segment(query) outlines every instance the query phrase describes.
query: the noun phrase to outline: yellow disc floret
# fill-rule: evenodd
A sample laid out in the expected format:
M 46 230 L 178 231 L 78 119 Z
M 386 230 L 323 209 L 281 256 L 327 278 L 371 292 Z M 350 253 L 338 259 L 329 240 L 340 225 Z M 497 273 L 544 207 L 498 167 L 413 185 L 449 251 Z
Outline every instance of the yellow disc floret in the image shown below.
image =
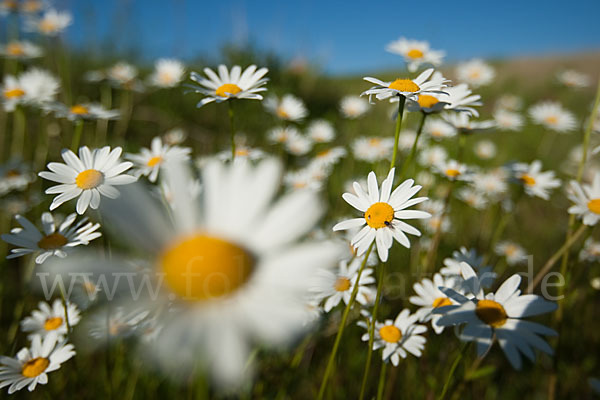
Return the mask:
M 229 97 L 230 95 L 234 95 L 242 91 L 242 89 L 238 86 L 236 84 L 226 83 L 217 88 L 215 92 L 216 95 L 222 97 Z
M 419 95 L 418 102 L 419 106 L 423 108 L 430 108 L 437 104 L 439 101 L 436 97 L 429 95 Z
M 42 249 L 49 250 L 57 249 L 61 248 L 68 243 L 68 239 L 63 235 L 57 232 L 56 232 L 49 235 L 45 236 L 37 243 L 38 247 Z
M 588 209 L 593 213 L 598 214 L 600 214 L 600 198 L 596 198 L 589 201 L 587 205 Z
M 531 176 L 527 174 L 523 174 L 520 178 L 526 186 L 534 186 L 536 183 L 536 179 Z
M 33 378 L 38 376 L 44 372 L 48 368 L 50 361 L 46 358 L 41 357 L 37 357 L 30 360 L 24 363 L 22 369 L 22 376 L 29 378 Z
M 389 343 L 396 343 L 400 341 L 402 337 L 402 334 L 399 328 L 394 325 L 385 325 L 379 329 L 379 333 L 381 338 L 385 341 Z
M 60 317 L 51 317 L 46 320 L 44 324 L 44 330 L 49 331 L 57 329 L 62 325 L 63 321 L 64 320 Z
M 149 167 L 153 167 L 159 164 L 163 161 L 163 158 L 160 156 L 154 156 L 148 160 L 147 165 Z
M 499 327 L 504 325 L 508 317 L 504 308 L 501 304 L 493 300 L 486 299 L 478 301 L 475 311 L 478 318 L 483 322 L 493 327 Z
M 98 186 L 103 183 L 104 178 L 104 174 L 97 170 L 93 169 L 89 169 L 83 171 L 78 174 L 75 180 L 76 185 L 81 189 L 92 189 Z
M 366 222 L 370 227 L 377 229 L 391 226 L 394 216 L 394 211 L 392 207 L 387 203 L 383 202 L 377 202 L 370 206 L 367 210 L 364 215 Z
M 350 288 L 351 284 L 350 280 L 349 279 L 344 277 L 339 277 L 336 281 L 334 285 L 335 290 L 339 292 L 343 292 L 348 290 Z
M 15 89 L 11 89 L 7 90 L 4 91 L 4 97 L 9 98 L 7 99 L 15 98 L 19 98 L 25 95 L 25 93 L 22 89 L 16 88 Z
M 71 107 L 70 110 L 71 113 L 77 115 L 85 115 L 89 113 L 89 109 L 85 106 L 78 104 Z
M 432 306 L 435 308 L 451 305 L 452 304 L 449 298 L 445 297 L 438 297 L 433 301 Z

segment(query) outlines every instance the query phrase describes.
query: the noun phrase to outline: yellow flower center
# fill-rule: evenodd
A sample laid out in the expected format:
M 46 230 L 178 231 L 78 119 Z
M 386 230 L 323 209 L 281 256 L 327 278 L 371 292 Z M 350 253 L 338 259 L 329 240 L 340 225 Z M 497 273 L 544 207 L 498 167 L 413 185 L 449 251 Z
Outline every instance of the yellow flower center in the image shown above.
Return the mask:
M 164 84 L 169 84 L 173 82 L 174 80 L 174 78 L 172 74 L 168 72 L 162 71 L 164 72 L 159 73 L 159 81 Z
M 533 186 L 536 184 L 536 180 L 531 176 L 527 174 L 523 174 L 520 179 L 524 182 L 523 183 L 529 186 Z
M 18 98 L 24 96 L 25 92 L 21 89 L 17 88 L 13 89 L 6 90 L 4 91 L 4 95 L 5 97 L 10 99 L 13 98 Z
M 415 59 L 419 59 L 423 57 L 424 55 L 424 54 L 421 50 L 417 49 L 412 49 L 406 53 L 409 58 Z
M 50 361 L 46 358 L 41 357 L 37 357 L 30 360 L 24 363 L 22 369 L 22 375 L 28 378 L 33 378 L 38 376 L 44 372 L 48 368 Z
M 87 107 L 78 104 L 71 107 L 70 110 L 71 113 L 77 115 L 84 115 L 89 113 L 89 109 Z
M 229 97 L 230 95 L 234 95 L 242 91 L 242 89 L 238 86 L 236 84 L 226 83 L 216 89 L 215 93 L 217 96 L 224 97 Z
M 43 237 L 37 244 L 39 248 L 47 250 L 51 250 L 61 248 L 69 242 L 66 237 L 59 233 L 56 232 L 49 235 Z
M 438 297 L 433 301 L 432 306 L 435 308 L 451 305 L 452 304 L 449 298 L 445 297 Z
M 596 214 L 600 214 L 600 198 L 596 198 L 598 199 L 593 199 L 588 202 L 587 206 L 590 211 Z
M 558 120 L 557 116 L 552 115 L 545 118 L 545 122 L 551 125 L 553 125 L 557 124 Z
M 510 257 L 516 255 L 516 254 L 518 250 L 517 246 L 510 244 L 506 246 L 505 250 L 505 254 Z
M 446 169 L 445 174 L 449 177 L 454 178 L 460 175 L 461 174 L 459 170 L 458 169 L 448 168 L 450 169 Z
M 410 79 L 396 79 L 396 80 L 392 82 L 389 86 L 390 89 L 394 89 L 403 92 L 416 92 L 420 90 L 420 87 Z
M 479 70 L 473 70 L 469 75 L 472 79 L 476 79 L 480 77 L 481 74 Z
M 419 95 L 418 102 L 419 106 L 423 108 L 430 108 L 432 107 L 440 101 L 435 97 L 430 95 Z
M 478 318 L 483 322 L 493 327 L 500 327 L 504 325 L 508 317 L 503 306 L 499 303 L 495 301 L 486 299 L 478 301 L 475 311 Z
M 396 343 L 401 340 L 402 336 L 402 334 L 399 328 L 398 328 L 394 325 L 385 325 L 379 329 L 379 333 L 381 338 L 385 341 L 389 343 Z
M 159 164 L 163 161 L 163 158 L 160 156 L 154 156 L 148 160 L 147 165 L 149 167 L 153 167 Z
M 6 52 L 10 55 L 15 56 L 19 56 L 24 55 L 24 48 L 18 43 L 9 43 L 6 48 Z
M 443 136 L 443 133 L 439 130 L 433 130 L 431 133 L 431 135 L 435 137 L 439 137 Z
M 46 20 L 42 20 L 39 24 L 39 30 L 43 33 L 52 33 L 56 31 L 57 29 L 57 25 L 54 21 Z
M 381 143 L 381 139 L 377 138 L 373 138 L 369 139 L 369 145 L 375 147 L 380 145 Z
M 247 282 L 254 269 L 254 261 L 252 255 L 240 246 L 224 240 L 202 234 L 197 234 L 181 239 L 175 243 L 163 253 L 160 259 L 160 266 L 169 287 L 178 295 L 187 300 L 205 300 L 230 294 Z
M 19 171 L 15 169 L 11 169 L 7 171 L 4 176 L 7 178 L 13 178 L 20 177 L 21 175 L 20 171 Z
M 377 202 L 370 206 L 365 213 L 364 217 L 366 221 L 369 226 L 376 229 L 383 228 L 387 226 L 391 226 L 391 223 L 394 217 L 394 211 L 392 207 L 387 203 L 383 202 Z
M 330 154 L 331 150 L 329 149 L 322 151 L 317 154 L 316 156 L 317 158 L 321 158 L 325 157 Z
M 249 154 L 249 153 L 248 149 L 237 149 L 235 152 L 236 156 L 248 156 Z
M 281 107 L 278 107 L 276 112 L 277 116 L 278 116 L 283 119 L 287 119 L 290 117 L 288 113 Z
M 44 329 L 47 331 L 55 330 L 61 326 L 64 320 L 60 317 L 53 317 L 48 319 L 47 319 L 44 324 Z
M 339 277 L 336 281 L 334 285 L 335 290 L 339 292 L 343 292 L 349 290 L 351 283 L 349 279 L 344 277 Z
M 75 182 L 78 187 L 85 190 L 95 188 L 100 185 L 104 181 L 104 177 L 103 173 L 97 170 L 93 169 L 89 169 L 83 171 L 76 176 Z
M 33 13 L 41 10 L 43 5 L 41 1 L 38 1 L 32 0 L 30 1 L 26 1 L 22 4 L 22 8 L 24 12 L 29 13 Z

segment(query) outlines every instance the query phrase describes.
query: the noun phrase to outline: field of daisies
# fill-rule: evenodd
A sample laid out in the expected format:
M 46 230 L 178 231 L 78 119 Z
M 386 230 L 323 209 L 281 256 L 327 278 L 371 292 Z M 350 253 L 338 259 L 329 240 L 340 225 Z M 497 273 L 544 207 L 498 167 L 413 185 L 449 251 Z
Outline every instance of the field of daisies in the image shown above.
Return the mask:
M 328 78 L 313 66 L 253 50 L 228 47 L 205 62 L 187 63 L 171 58 L 143 64 L 124 59 L 96 59 L 68 48 L 61 36 L 74 19 L 69 11 L 53 9 L 45 0 L 0 1 L 4 40 L 0 45 L 0 257 L 0 385 L 2 398 L 69 399 L 231 399 L 590 399 L 600 393 L 600 240 L 594 229 L 600 218 L 600 93 L 598 65 L 584 73 L 567 63 L 531 81 L 503 70 L 504 64 L 476 59 L 444 65 L 445 51 L 403 36 L 380 49 L 397 55 L 397 69 L 364 77 Z

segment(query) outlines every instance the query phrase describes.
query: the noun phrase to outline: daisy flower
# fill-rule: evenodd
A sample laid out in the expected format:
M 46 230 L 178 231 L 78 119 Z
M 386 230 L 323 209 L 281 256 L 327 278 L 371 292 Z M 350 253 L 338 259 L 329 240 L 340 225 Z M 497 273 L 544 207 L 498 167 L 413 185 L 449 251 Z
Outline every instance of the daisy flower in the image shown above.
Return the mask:
M 134 165 L 130 162 L 120 162 L 121 147 L 116 147 L 111 151 L 109 145 L 92 151 L 86 146 L 79 149 L 79 158 L 71 150 L 65 149 L 60 153 L 65 163 L 50 162 L 47 167 L 52 172 L 42 171 L 38 175 L 43 178 L 60 184 L 47 189 L 45 194 L 58 194 L 50 206 L 50 210 L 54 210 L 66 201 L 79 197 L 76 208 L 78 214 L 83 214 L 88 208 L 97 209 L 100 203 L 101 195 L 111 198 L 119 197 L 119 191 L 113 186 L 134 183 L 138 178 L 123 173 Z
M 307 154 L 312 148 L 314 143 L 311 139 L 301 134 L 296 130 L 290 130 L 285 143 L 285 147 L 288 152 L 293 155 L 297 156 L 301 156 Z
M 356 301 L 362 305 L 365 306 L 371 303 L 375 300 L 376 291 L 374 287 L 375 279 L 372 275 L 374 269 L 370 268 L 365 268 L 357 281 L 358 271 L 362 263 L 362 259 L 358 258 L 353 258 L 350 262 L 344 260 L 339 263 L 338 271 L 322 270 L 318 272 L 311 290 L 317 299 L 326 299 L 323 308 L 325 312 L 329 312 L 343 300 L 345 304 L 348 304 L 355 286 L 358 285 L 358 289 Z
M 499 129 L 511 131 L 517 131 L 521 129 L 524 124 L 524 120 L 522 116 L 518 113 L 502 109 L 497 109 L 493 115 L 496 125 Z
M 523 108 L 523 100 L 519 97 L 515 95 L 509 94 L 504 94 L 498 98 L 495 104 L 495 110 L 517 111 Z
M 481 192 L 491 199 L 498 200 L 508 191 L 508 172 L 502 167 L 486 172 L 478 172 L 473 174 L 471 185 L 477 190 Z
M 352 150 L 355 158 L 364 161 L 371 163 L 382 160 L 390 159 L 392 155 L 394 144 L 394 139 L 387 137 L 357 137 L 352 144 Z
M 568 194 L 569 199 L 574 203 L 568 210 L 569 214 L 574 214 L 581 218 L 582 218 L 584 224 L 590 226 L 597 224 L 600 219 L 600 173 L 596 173 L 594 177 L 591 185 L 581 184 L 575 181 L 570 181 L 570 190 Z
M 560 83 L 568 87 L 575 88 L 584 88 L 589 86 L 591 81 L 589 76 L 574 70 L 564 70 L 557 73 L 557 78 Z
M 67 320 L 70 328 L 74 326 L 80 321 L 80 316 L 79 311 L 75 305 L 71 303 L 67 303 L 67 318 L 65 318 L 65 309 L 64 305 L 60 299 L 56 299 L 51 306 L 45 302 L 40 302 L 38 306 L 39 310 L 33 311 L 32 315 L 25 318 L 21 321 L 21 329 L 25 332 L 30 332 L 27 337 L 32 341 L 34 336 L 38 335 L 43 338 L 52 333 L 56 334 L 59 340 L 68 334 Z
M 303 101 L 295 96 L 290 94 L 286 94 L 280 99 L 273 95 L 264 100 L 264 104 L 265 108 L 274 115 L 283 120 L 290 121 L 301 121 L 309 114 Z
M 158 59 L 155 64 L 154 70 L 149 79 L 151 85 L 161 88 L 170 88 L 179 84 L 183 79 L 185 72 L 185 66 L 181 61 L 174 59 Z
M 443 200 L 431 200 L 420 205 L 419 208 L 424 211 L 430 214 L 432 216 L 423 222 L 423 226 L 428 233 L 435 234 L 439 230 L 442 232 L 446 232 L 450 230 L 451 224 L 448 216 L 448 212 L 445 212 L 445 208 Z
M 126 89 L 130 89 L 135 87 L 135 80 L 138 75 L 138 71 L 136 67 L 126 62 L 122 61 L 118 62 L 107 70 L 106 75 L 109 80 L 113 85 L 117 87 Z
M 474 149 L 474 152 L 477 157 L 483 160 L 487 160 L 491 159 L 495 157 L 497 153 L 497 149 L 495 144 L 491 141 L 487 140 L 482 140 L 477 142 Z
M 107 110 L 102 105 L 95 103 L 80 103 L 70 106 L 57 102 L 51 103 L 44 106 L 45 110 L 53 112 L 57 118 L 65 118 L 71 121 L 75 121 L 84 119 L 87 120 L 96 120 L 100 119 L 105 120 L 111 120 L 118 119 L 120 115 L 119 110 Z
M 502 241 L 496 245 L 495 250 L 496 254 L 505 257 L 508 265 L 517 265 L 522 263 L 527 260 L 527 253 L 524 248 L 517 244 L 513 242 L 509 241 Z
M 444 326 L 437 325 L 437 321 L 441 318 L 441 315 L 432 313 L 433 310 L 445 306 L 458 304 L 456 301 L 450 298 L 440 290 L 440 287 L 451 287 L 452 283 L 448 281 L 441 274 L 437 273 L 433 275 L 433 280 L 426 278 L 421 281 L 414 284 L 413 288 L 417 295 L 409 297 L 409 302 L 420 307 L 415 314 L 419 317 L 419 322 L 426 322 L 431 321 L 431 324 L 436 334 L 440 334 L 444 329 Z
M 417 357 L 421 356 L 426 342 L 426 338 L 420 335 L 427 331 L 426 326 L 417 324 L 419 317 L 415 314 L 411 315 L 409 309 L 403 309 L 394 320 L 389 319 L 382 322 L 375 321 L 373 350 L 383 348 L 382 355 L 383 361 L 390 362 L 395 366 L 399 365 L 400 358 L 406 358 L 408 353 L 412 354 Z M 362 341 L 368 342 L 370 337 L 368 332 L 361 337 Z
M 404 59 L 410 72 L 414 72 L 418 70 L 421 65 L 428 65 L 437 66 L 441 64 L 442 60 L 445 55 L 444 51 L 435 50 L 431 49 L 429 43 L 425 41 L 412 40 L 402 37 L 397 40 L 390 43 L 386 46 L 386 51 L 395 54 L 401 55 Z
M 10 75 L 6 75 L 2 86 L 2 100 L 5 111 L 9 112 L 14 111 L 17 104 L 31 104 L 35 106 L 41 106 L 54 100 L 59 90 L 59 81 L 47 71 L 37 68 L 33 68 L 21 74 L 18 78 Z
M 163 135 L 163 142 L 169 145 L 172 146 L 178 145 L 184 142 L 187 137 L 187 134 L 183 129 L 179 128 L 173 128 L 168 131 Z
M 366 77 L 362 79 L 377 85 L 362 93 L 360 96 L 369 95 L 369 102 L 373 95 L 379 100 L 384 100 L 394 96 L 402 96 L 416 101 L 421 93 L 443 93 L 442 89 L 446 87 L 444 78 L 440 75 L 432 76 L 434 71 L 432 68 L 424 71 L 416 79 L 400 78 L 392 82 L 385 82 L 372 77 Z M 429 80 L 430 76 L 433 79 Z
M 592 238 L 588 238 L 585 242 L 583 247 L 579 255 L 579 259 L 585 261 L 592 262 L 596 262 L 600 261 L 600 242 L 596 241 L 595 242 Z
M 472 120 L 467 113 L 443 113 L 442 117 L 444 121 L 456 129 L 460 133 L 467 134 L 471 134 L 490 129 L 496 126 L 495 122 L 491 120 L 480 121 Z
M 310 163 L 308 167 L 309 169 L 324 170 L 323 173 L 331 167 L 338 163 L 339 160 L 345 157 L 347 153 L 346 149 L 340 146 L 336 146 L 317 153 L 314 158 Z
M 266 68 L 257 69 L 256 65 L 251 65 L 242 72 L 241 66 L 236 65 L 229 72 L 225 65 L 219 65 L 218 70 L 219 75 L 209 68 L 204 68 L 204 72 L 209 79 L 204 78 L 194 71 L 190 75 L 190 79 L 199 84 L 189 86 L 195 93 L 199 93 L 205 96 L 197 105 L 198 108 L 214 101 L 218 103 L 231 99 L 248 99 L 261 100 L 264 98 L 259 93 L 267 90 L 263 85 L 267 84 L 268 79 L 263 77 L 269 70 Z
M 494 68 L 479 59 L 474 59 L 467 62 L 461 63 L 456 67 L 456 75 L 459 81 L 466 83 L 474 87 L 477 87 L 489 85 L 494 79 L 496 74 Z
M 166 170 L 165 178 L 172 191 L 174 206 L 171 214 L 136 184 L 124 189 L 121 197 L 104 208 L 106 218 L 123 237 L 130 240 L 137 253 L 145 255 L 151 268 L 148 276 L 159 281 L 157 293 L 142 293 L 139 298 L 124 298 L 119 302 L 126 310 L 144 308 L 154 315 L 169 306 L 175 311 L 159 314 L 159 323 L 163 327 L 149 353 L 168 373 L 186 377 L 202 361 L 219 385 L 239 385 L 249 372 L 247 362 L 253 344 L 258 342 L 273 346 L 281 346 L 297 338 L 304 328 L 308 313 L 306 305 L 311 279 L 318 270 L 334 267 L 343 252 L 343 247 L 328 241 L 299 241 L 314 227 L 324 210 L 319 197 L 311 191 L 296 191 L 274 200 L 278 191 L 282 166 L 272 158 L 254 164 L 245 162 L 225 164 L 216 160 L 209 161 L 202 170 L 203 189 L 201 202 L 189 198 L 189 170 L 173 162 Z M 131 270 L 131 266 L 115 255 L 112 260 L 105 260 L 100 264 L 91 257 L 51 266 L 47 270 Z
M 104 344 L 107 340 L 112 341 L 119 338 L 124 338 L 131 337 L 137 333 L 142 329 L 143 323 L 149 315 L 148 310 L 140 311 L 139 309 L 127 310 L 120 306 L 110 308 L 106 307 L 92 315 L 90 319 L 84 322 L 88 331 L 90 336 L 100 344 Z
M 16 214 L 15 219 L 21 224 L 22 228 L 19 227 L 12 229 L 10 234 L 3 234 L 1 237 L 4 241 L 18 247 L 11 250 L 11 254 L 6 257 L 10 259 L 32 253 L 36 254 L 35 262 L 40 265 L 49 257 L 54 255 L 63 258 L 67 256 L 67 252 L 71 248 L 80 245 L 87 245 L 91 241 L 101 236 L 101 233 L 96 231 L 100 228 L 100 224 L 94 224 L 84 217 L 75 223 L 76 219 L 75 213 L 69 215 L 65 219 L 58 227 L 54 217 L 48 212 L 44 212 L 41 218 L 43 229 L 43 233 L 38 230 L 36 226 L 24 217 Z
M 460 293 L 464 293 L 468 291 L 468 284 L 471 284 L 465 281 L 462 275 L 461 263 L 466 262 L 472 268 L 476 269 L 477 278 L 483 288 L 491 287 L 497 277 L 496 273 L 492 272 L 492 267 L 484 265 L 484 257 L 479 255 L 475 249 L 468 249 L 464 246 L 457 250 L 452 252 L 452 257 L 448 257 L 443 260 L 444 267 L 440 268 L 440 273 L 445 279 L 446 286 Z
M 420 236 L 420 231 L 403 221 L 405 219 L 421 219 L 431 217 L 429 213 L 418 210 L 405 210 L 409 207 L 427 201 L 427 197 L 412 198 L 422 187 L 418 185 L 413 186 L 415 180 L 407 179 L 392 192 L 395 168 L 392 168 L 387 177 L 382 183 L 381 190 L 379 189 L 375 172 L 370 172 L 367 179 L 367 193 L 358 182 L 354 182 L 354 190 L 356 194 L 345 192 L 342 197 L 346 202 L 364 214 L 362 217 L 347 220 L 334 225 L 333 230 L 335 231 L 361 227 L 365 225 L 352 239 L 351 245 L 357 249 L 357 255 L 362 256 L 375 240 L 378 254 L 382 262 L 387 261 L 389 249 L 392 245 L 394 239 L 406 248 L 410 248 L 410 242 L 405 233 Z
M 369 103 L 364 99 L 358 96 L 345 96 L 340 102 L 340 110 L 342 114 L 345 118 L 351 119 L 355 119 L 360 117 L 368 111 L 369 107 Z
M 331 123 L 325 120 L 315 120 L 308 125 L 307 132 L 308 137 L 316 143 L 328 143 L 334 140 L 335 136 L 335 131 Z
M 73 345 L 64 343 L 57 343 L 57 336 L 54 334 L 49 334 L 42 340 L 41 336 L 34 336 L 29 348 L 22 348 L 14 358 L 4 356 L 0 357 L 0 388 L 8 386 L 8 393 L 11 394 L 26 387 L 30 392 L 34 390 L 37 384 L 46 384 L 48 381 L 48 373 L 56 370 L 60 368 L 61 364 L 73 357 L 75 353 Z
M 530 196 L 536 196 L 546 200 L 550 199 L 549 192 L 550 190 L 560 186 L 561 181 L 555 178 L 555 174 L 554 171 L 541 172 L 542 165 L 540 160 L 534 160 L 531 164 L 521 163 L 517 163 L 513 165 L 514 176 L 523 184 L 526 193 Z
M 133 154 L 129 153 L 125 154 L 125 158 L 133 162 L 134 166 L 131 172 L 135 177 L 147 176 L 150 182 L 156 182 L 160 169 L 166 164 L 170 162 L 181 162 L 189 160 L 191 149 L 177 146 L 171 146 L 163 143 L 160 137 L 156 137 L 152 140 L 150 149 L 142 148 L 139 154 Z
M 521 282 L 521 278 L 517 273 L 510 277 L 493 293 L 484 294 L 482 290 L 477 291 L 475 298 L 471 299 L 458 295 L 463 303 L 459 306 L 453 306 L 438 310 L 445 315 L 438 320 L 438 324 L 444 326 L 462 324 L 466 324 L 459 336 L 461 340 L 476 342 L 478 356 L 483 356 L 491 346 L 495 337 L 514 369 L 520 369 L 522 365 L 521 353 L 534 362 L 535 358 L 534 348 L 549 354 L 553 354 L 552 348 L 538 335 L 557 335 L 555 331 L 540 324 L 526 320 L 524 318 L 550 312 L 556 310 L 556 304 L 545 300 L 537 295 L 522 295 L 518 288 Z M 474 286 L 477 286 L 477 277 L 472 269 L 466 263 L 462 263 L 463 277 L 474 281 Z
M 23 60 L 41 57 L 43 53 L 41 48 L 28 41 L 12 41 L 4 45 L 0 45 L 0 55 L 9 58 Z
M 483 210 L 488 204 L 488 200 L 481 192 L 469 187 L 465 187 L 458 190 L 457 197 L 470 207 L 477 210 Z
M 423 127 L 423 133 L 424 133 L 434 139 L 437 140 L 448 138 L 456 136 L 457 132 L 455 128 L 444 121 L 440 119 L 434 118 L 430 118 L 432 119 L 427 119 Z
M 420 152 L 418 156 L 418 160 L 421 165 L 427 166 L 431 166 L 440 165 L 446 162 L 448 155 L 446 150 L 442 147 L 437 145 L 433 145 L 426 148 Z
M 31 183 L 35 180 L 35 175 L 31 173 L 28 165 L 22 162 L 14 160 L 16 161 L 10 161 L 4 165 L 0 165 L 0 196 L 4 195 L 13 191 L 23 191 Z
M 60 12 L 54 9 L 49 9 L 43 14 L 41 18 L 33 18 L 27 21 L 29 25 L 25 26 L 30 30 L 35 31 L 47 36 L 55 36 L 63 32 L 72 22 L 72 16 L 69 12 L 65 11 Z
M 420 94 L 416 100 L 410 99 L 407 104 L 407 109 L 414 112 L 419 111 L 429 114 L 436 113 L 446 110 L 452 110 L 458 112 L 463 112 L 478 118 L 479 114 L 473 107 L 482 105 L 480 100 L 481 96 L 473 94 L 466 84 L 461 84 L 456 86 L 444 88 L 444 93 L 434 94 Z M 431 80 L 446 81 L 440 73 L 436 72 Z
M 468 170 L 467 166 L 453 159 L 449 159 L 442 162 L 434 166 L 434 171 L 438 173 L 450 181 L 454 181 L 458 180 L 463 181 L 468 181 L 472 180 L 472 173 Z
M 576 120 L 574 115 L 569 111 L 563 108 L 560 103 L 553 101 L 544 101 L 533 106 L 529 109 L 529 113 L 534 122 L 554 131 L 561 133 L 565 133 L 574 130 L 576 127 Z

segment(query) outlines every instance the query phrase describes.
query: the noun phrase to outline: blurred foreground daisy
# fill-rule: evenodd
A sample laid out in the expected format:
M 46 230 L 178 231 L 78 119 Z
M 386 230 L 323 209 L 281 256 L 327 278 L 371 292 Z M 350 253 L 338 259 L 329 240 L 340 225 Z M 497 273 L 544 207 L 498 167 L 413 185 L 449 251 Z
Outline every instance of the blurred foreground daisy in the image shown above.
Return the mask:
M 443 93 L 442 89 L 446 87 L 444 78 L 440 75 L 431 76 L 435 70 L 431 68 L 424 71 L 416 79 L 400 78 L 390 82 L 385 82 L 373 77 L 368 77 L 362 78 L 366 81 L 377 85 L 364 92 L 360 96 L 368 95 L 370 100 L 373 95 L 379 100 L 384 100 L 394 96 L 401 96 L 413 100 L 417 100 L 419 94 L 424 93 Z
M 76 208 L 77 214 L 83 214 L 88 208 L 97 209 L 100 203 L 100 195 L 112 198 L 118 197 L 119 191 L 113 186 L 134 183 L 138 178 L 123 173 L 134 165 L 130 162 L 120 162 L 121 148 L 117 147 L 111 151 L 109 145 L 92 151 L 85 145 L 79 149 L 79 158 L 70 150 L 64 149 L 61 154 L 65 164 L 55 162 L 49 163 L 47 167 L 52 172 L 42 171 L 38 175 L 43 178 L 60 184 L 47 189 L 45 194 L 58 194 L 50 206 L 50 210 L 53 210 L 65 202 L 79 196 Z
M 121 198 L 102 205 L 102 210 L 111 226 L 141 254 L 148 256 L 149 275 L 142 274 L 141 279 L 155 279 L 155 290 L 141 292 L 138 298 L 128 290 L 118 301 L 125 314 L 136 309 L 144 309 L 157 318 L 162 327 L 153 344 L 143 352 L 175 377 L 188 380 L 190 372 L 201 366 L 222 386 L 240 385 L 249 373 L 247 362 L 253 344 L 257 342 L 270 346 L 285 345 L 302 333 L 309 312 L 306 303 L 312 278 L 318 270 L 333 267 L 343 253 L 344 247 L 327 241 L 299 242 L 314 226 L 323 213 L 323 206 L 317 195 L 311 191 L 295 191 L 274 202 L 280 184 L 281 164 L 271 159 L 256 163 L 235 162 L 228 165 L 211 159 L 202 170 L 203 188 L 201 202 L 189 197 L 190 176 L 187 168 L 175 163 L 167 167 L 165 176 L 172 193 L 173 211 L 168 211 L 139 186 L 132 185 L 124 189 Z M 91 270 L 97 272 L 131 270 L 132 265 L 115 255 L 111 261 L 99 261 L 92 257 L 49 266 L 48 270 Z
M 75 305 L 71 303 L 67 303 L 67 314 L 65 317 L 65 307 L 63 303 L 60 299 L 56 299 L 51 306 L 45 302 L 40 302 L 38 306 L 39 310 L 33 311 L 31 316 L 24 318 L 21 322 L 21 329 L 25 332 L 29 332 L 28 338 L 32 341 L 34 336 L 38 335 L 43 338 L 52 333 L 56 334 L 59 340 L 63 338 L 68 332 L 67 321 L 68 319 L 68 326 L 72 328 L 80 321 L 80 316 L 79 311 Z
M 97 232 L 101 225 L 90 222 L 85 217 L 81 219 L 76 223 L 76 213 L 70 214 L 57 228 L 55 220 L 51 213 L 45 212 L 41 217 L 43 228 L 43 233 L 38 230 L 36 226 L 24 217 L 16 214 L 15 218 L 22 226 L 22 228 L 17 227 L 12 229 L 10 234 L 4 234 L 1 236 L 4 241 L 19 247 L 11 250 L 11 254 L 6 257 L 10 259 L 32 253 L 36 255 L 35 262 L 40 265 L 49 257 L 54 255 L 63 258 L 67 256 L 67 251 L 71 248 L 80 245 L 87 245 L 91 241 L 101 236 L 101 232 Z
M 54 100 L 58 92 L 60 85 L 58 79 L 48 72 L 38 68 L 31 68 L 17 77 L 10 75 L 5 75 L 1 89 L 3 107 L 5 111 L 10 112 L 14 111 L 17 105 L 22 104 L 37 106 L 42 106 Z
M 124 157 L 134 163 L 133 175 L 138 177 L 147 175 L 150 182 L 156 182 L 160 169 L 170 162 L 183 162 L 188 160 L 191 152 L 191 148 L 185 148 L 177 146 L 171 146 L 163 143 L 161 137 L 156 137 L 152 140 L 150 149 L 144 148 L 140 149 L 140 154 L 135 154 L 127 153 Z
M 204 78 L 194 71 L 190 75 L 190 79 L 200 85 L 187 85 L 196 93 L 205 94 L 205 98 L 198 102 L 197 107 L 201 107 L 206 104 L 216 101 L 217 103 L 232 99 L 247 99 L 262 100 L 263 96 L 258 93 L 268 90 L 264 86 L 269 79 L 263 77 L 268 71 L 267 67 L 258 69 L 255 65 L 251 65 L 242 72 L 241 66 L 236 65 L 229 72 L 225 65 L 219 65 L 218 70 L 219 76 L 211 68 L 204 68 L 204 72 L 209 79 Z
M 411 73 L 417 71 L 421 65 L 439 66 L 442 62 L 442 60 L 445 55 L 445 51 L 433 50 L 431 49 L 429 43 L 425 41 L 412 40 L 402 37 L 397 40 L 390 43 L 386 46 L 386 50 L 391 53 L 397 54 L 402 56 L 407 64 L 408 69 Z
M 529 109 L 529 113 L 532 119 L 535 123 L 540 124 L 547 128 L 560 133 L 566 133 L 575 129 L 576 125 L 576 120 L 574 115 L 569 111 L 563 108 L 563 107 L 560 103 L 553 101 L 544 101 L 533 106 Z
M 392 245 L 394 239 L 407 248 L 411 247 L 410 242 L 405 233 L 420 236 L 420 231 L 403 221 L 403 219 L 421 219 L 431 217 L 429 213 L 418 210 L 405 210 L 409 207 L 427 201 L 427 197 L 412 198 L 422 187 L 418 185 L 413 185 L 415 180 L 407 179 L 392 192 L 395 168 L 392 168 L 387 177 L 382 183 L 381 192 L 378 186 L 377 179 L 374 172 L 370 172 L 367 179 L 368 192 L 366 192 L 358 182 L 354 182 L 353 186 L 355 193 L 344 193 L 342 197 L 349 204 L 358 210 L 364 213 L 363 217 L 351 219 L 338 223 L 333 227 L 333 231 L 346 230 L 365 226 L 352 238 L 351 245 L 357 249 L 357 256 L 363 255 L 375 240 L 380 258 L 383 262 L 387 261 L 389 249 Z
M 58 343 L 56 334 L 49 334 L 43 339 L 39 336 L 34 336 L 30 347 L 21 349 L 14 358 L 4 356 L 0 357 L 0 388 L 9 386 L 8 393 L 11 394 L 26 387 L 29 391 L 33 391 L 37 384 L 46 384 L 48 381 L 48 373 L 59 369 L 61 364 L 73 357 L 75 353 L 73 345 L 62 342 Z

